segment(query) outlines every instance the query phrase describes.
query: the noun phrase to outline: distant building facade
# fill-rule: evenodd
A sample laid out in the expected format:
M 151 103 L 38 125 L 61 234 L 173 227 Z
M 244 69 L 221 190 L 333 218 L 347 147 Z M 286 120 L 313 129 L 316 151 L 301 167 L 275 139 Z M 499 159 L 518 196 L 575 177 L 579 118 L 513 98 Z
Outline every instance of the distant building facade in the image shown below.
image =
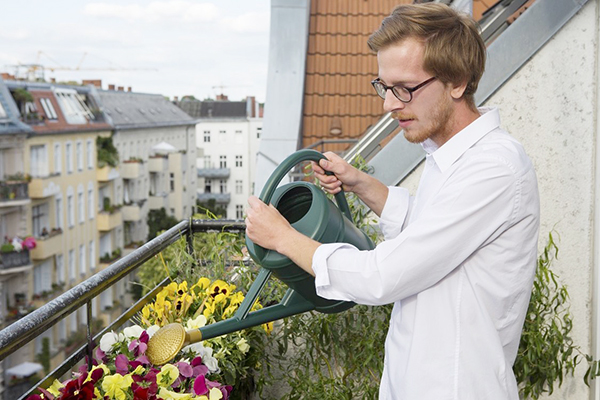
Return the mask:
M 224 96 L 216 101 L 183 100 L 177 104 L 183 110 L 197 120 L 196 129 L 196 145 L 198 149 L 196 162 L 198 179 L 197 194 L 198 203 L 202 205 L 212 205 L 225 210 L 224 218 L 235 219 L 243 219 L 248 197 L 253 192 L 256 157 L 262 131 L 262 106 L 257 103 L 254 97 L 249 97 L 244 101 L 228 101 Z

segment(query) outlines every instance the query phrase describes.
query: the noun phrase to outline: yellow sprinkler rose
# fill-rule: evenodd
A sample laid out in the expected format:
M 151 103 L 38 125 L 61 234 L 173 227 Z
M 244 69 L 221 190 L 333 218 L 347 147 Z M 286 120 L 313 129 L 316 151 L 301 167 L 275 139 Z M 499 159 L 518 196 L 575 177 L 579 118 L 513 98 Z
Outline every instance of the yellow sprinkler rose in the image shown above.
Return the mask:
M 178 393 L 171 391 L 170 391 L 163 387 L 161 387 L 157 395 L 158 399 L 171 400 L 191 400 L 193 395 L 189 393 Z
M 133 380 L 129 374 L 123 376 L 119 374 L 113 374 L 105 377 L 102 382 L 102 388 L 106 395 L 112 400 L 126 400 L 127 396 L 125 391 L 132 386 Z
M 62 393 L 58 390 L 64 387 L 64 385 L 60 382 L 56 378 L 50 387 L 46 390 L 56 397 L 59 397 L 61 394 Z
M 179 372 L 177 367 L 171 364 L 166 364 L 162 366 L 161 370 L 156 377 L 156 381 L 159 386 L 166 387 L 170 386 L 179 376 Z

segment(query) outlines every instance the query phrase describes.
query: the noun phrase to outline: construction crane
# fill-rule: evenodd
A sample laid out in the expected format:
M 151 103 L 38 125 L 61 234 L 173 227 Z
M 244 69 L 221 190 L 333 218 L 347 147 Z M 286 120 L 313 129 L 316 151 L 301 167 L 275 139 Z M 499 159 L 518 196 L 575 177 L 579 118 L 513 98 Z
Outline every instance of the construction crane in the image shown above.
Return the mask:
M 142 70 L 155 71 L 158 69 L 152 68 L 127 68 L 119 66 L 110 67 L 88 67 L 82 68 L 82 64 L 88 54 L 87 52 L 84 52 L 82 57 L 76 67 L 66 67 L 62 65 L 47 54 L 40 50 L 37 54 L 36 63 L 28 64 L 20 63 L 6 66 L 15 68 L 15 74 L 16 79 L 24 79 L 30 81 L 45 81 L 45 71 L 98 71 L 138 71 Z M 48 66 L 41 63 L 40 60 L 42 55 L 43 55 L 58 66 Z

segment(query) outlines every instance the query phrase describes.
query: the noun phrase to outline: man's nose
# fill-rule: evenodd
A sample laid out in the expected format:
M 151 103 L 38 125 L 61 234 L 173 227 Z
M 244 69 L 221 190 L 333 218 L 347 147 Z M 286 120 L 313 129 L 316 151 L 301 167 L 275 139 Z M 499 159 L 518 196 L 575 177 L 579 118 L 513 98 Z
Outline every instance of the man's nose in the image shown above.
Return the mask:
M 398 109 L 402 109 L 405 107 L 405 103 L 402 102 L 393 94 L 391 90 L 387 90 L 386 92 L 386 96 L 384 100 L 384 104 L 383 107 L 386 112 L 390 112 Z

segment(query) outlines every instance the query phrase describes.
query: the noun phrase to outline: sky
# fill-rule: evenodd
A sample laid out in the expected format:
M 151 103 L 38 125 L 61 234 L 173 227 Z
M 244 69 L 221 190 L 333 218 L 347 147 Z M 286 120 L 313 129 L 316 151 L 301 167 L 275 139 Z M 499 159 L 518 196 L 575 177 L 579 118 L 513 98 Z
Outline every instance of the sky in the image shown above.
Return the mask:
M 102 89 L 107 89 L 109 84 L 128 87 L 137 92 L 162 94 L 169 97 L 191 95 L 199 99 L 212 98 L 223 92 L 231 100 L 241 100 L 254 95 L 260 103 L 265 101 L 267 76 L 270 12 L 270 0 L 117 0 L 90 1 L 86 0 L 3 0 L 0 15 L 0 72 L 15 73 L 17 64 L 43 64 L 46 81 L 53 77 L 58 81 L 80 81 L 84 79 L 102 79 Z

